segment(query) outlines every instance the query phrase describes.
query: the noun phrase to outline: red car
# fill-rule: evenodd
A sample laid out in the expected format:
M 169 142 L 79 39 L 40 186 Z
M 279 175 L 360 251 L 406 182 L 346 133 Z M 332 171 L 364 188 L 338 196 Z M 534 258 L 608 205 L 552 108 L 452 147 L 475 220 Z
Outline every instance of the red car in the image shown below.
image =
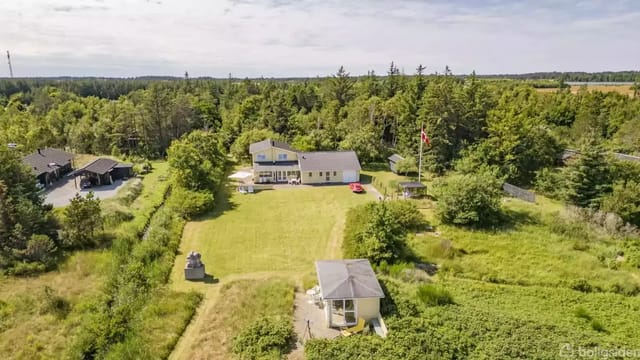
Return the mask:
M 350 183 L 349 186 L 352 192 L 356 193 L 360 193 L 364 191 L 364 190 L 361 184 L 357 182 L 353 182 L 355 183 Z

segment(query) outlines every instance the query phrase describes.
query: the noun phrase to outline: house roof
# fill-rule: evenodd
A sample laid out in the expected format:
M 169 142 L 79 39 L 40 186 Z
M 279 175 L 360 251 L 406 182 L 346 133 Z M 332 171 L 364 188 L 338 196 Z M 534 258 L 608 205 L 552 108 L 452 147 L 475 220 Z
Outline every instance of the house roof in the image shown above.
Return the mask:
M 44 148 L 23 157 L 22 162 L 31 168 L 32 172 L 37 176 L 46 173 L 50 173 L 61 167 L 70 163 L 74 156 L 73 154 L 54 148 Z
M 111 159 L 105 158 L 98 158 L 81 168 L 73 172 L 72 175 L 76 175 L 83 172 L 89 172 L 94 173 L 99 175 L 103 175 L 105 174 L 120 164 L 116 161 Z
M 298 157 L 301 171 L 320 170 L 362 170 L 357 156 L 354 151 L 324 151 L 322 152 L 316 152 L 300 153 Z
M 323 299 L 343 299 L 366 298 L 385 298 L 384 293 L 374 273 L 370 263 L 367 259 L 347 259 L 343 260 L 326 260 L 316 261 L 316 269 Z
M 265 150 L 273 147 L 289 151 L 297 152 L 287 144 L 276 140 L 267 139 L 262 141 L 250 144 L 249 151 L 251 154 Z
M 397 162 L 401 160 L 404 160 L 404 157 L 403 157 L 398 154 L 394 154 L 390 156 L 389 155 L 388 160 L 395 162 Z
M 397 184 L 399 185 L 399 186 L 406 189 L 409 188 L 423 188 L 427 187 L 423 184 L 419 182 L 401 182 Z

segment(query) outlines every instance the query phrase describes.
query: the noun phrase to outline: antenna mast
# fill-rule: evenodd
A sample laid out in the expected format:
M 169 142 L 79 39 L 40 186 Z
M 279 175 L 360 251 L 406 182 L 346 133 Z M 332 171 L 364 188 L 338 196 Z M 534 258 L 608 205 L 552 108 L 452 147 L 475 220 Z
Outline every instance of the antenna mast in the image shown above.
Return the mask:
M 10 77 L 13 78 L 13 74 L 11 62 L 10 55 L 9 51 L 7 49 L 7 56 L 9 68 L 10 73 Z

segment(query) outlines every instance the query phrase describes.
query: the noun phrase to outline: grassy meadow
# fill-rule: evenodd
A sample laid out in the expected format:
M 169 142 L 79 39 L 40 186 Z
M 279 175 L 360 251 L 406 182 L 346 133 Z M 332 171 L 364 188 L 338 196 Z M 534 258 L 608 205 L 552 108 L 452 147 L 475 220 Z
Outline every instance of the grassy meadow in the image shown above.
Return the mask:
M 220 294 L 215 307 L 209 307 L 205 313 L 199 315 L 207 320 L 192 334 L 188 348 L 177 349 L 172 358 L 189 359 L 224 359 L 233 358 L 231 351 L 233 337 L 261 316 L 275 316 L 292 317 L 294 294 L 294 283 L 289 278 L 266 277 L 259 280 L 235 280 L 221 285 Z
M 60 358 L 76 336 L 81 319 L 90 312 L 91 305 L 100 294 L 107 276 L 111 272 L 112 258 L 110 250 L 103 250 L 78 251 L 68 255 L 56 270 L 30 277 L 0 276 L 0 359 L 37 359 Z M 120 190 L 117 196 L 102 202 L 103 215 L 121 217 L 130 220 L 104 225 L 108 236 L 116 236 L 120 233 L 143 228 L 152 211 L 161 203 L 165 187 L 168 168 L 166 162 L 153 162 L 154 170 L 143 178 L 141 188 L 133 197 L 129 193 L 131 186 L 126 186 Z M 163 325 L 168 321 L 164 318 Z M 184 319 L 185 326 L 188 319 Z

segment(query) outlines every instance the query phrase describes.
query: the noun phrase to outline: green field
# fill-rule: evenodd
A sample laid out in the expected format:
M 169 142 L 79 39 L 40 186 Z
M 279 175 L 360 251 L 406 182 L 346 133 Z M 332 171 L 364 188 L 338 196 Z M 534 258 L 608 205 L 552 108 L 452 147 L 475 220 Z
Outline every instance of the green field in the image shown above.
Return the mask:
M 233 192 L 228 198 L 224 197 L 219 198 L 218 210 L 209 216 L 188 223 L 185 228 L 180 249 L 183 255 L 176 262 L 172 275 L 173 285 L 180 289 L 184 283 L 183 277 L 184 255 L 192 250 L 201 252 L 208 273 L 220 279 L 228 275 L 268 271 L 299 272 L 314 271 L 314 260 L 324 258 L 339 258 L 345 213 L 351 207 L 374 199 L 369 194 L 353 194 L 347 186 L 321 186 L 319 187 L 297 187 L 274 190 L 268 190 L 246 195 Z

